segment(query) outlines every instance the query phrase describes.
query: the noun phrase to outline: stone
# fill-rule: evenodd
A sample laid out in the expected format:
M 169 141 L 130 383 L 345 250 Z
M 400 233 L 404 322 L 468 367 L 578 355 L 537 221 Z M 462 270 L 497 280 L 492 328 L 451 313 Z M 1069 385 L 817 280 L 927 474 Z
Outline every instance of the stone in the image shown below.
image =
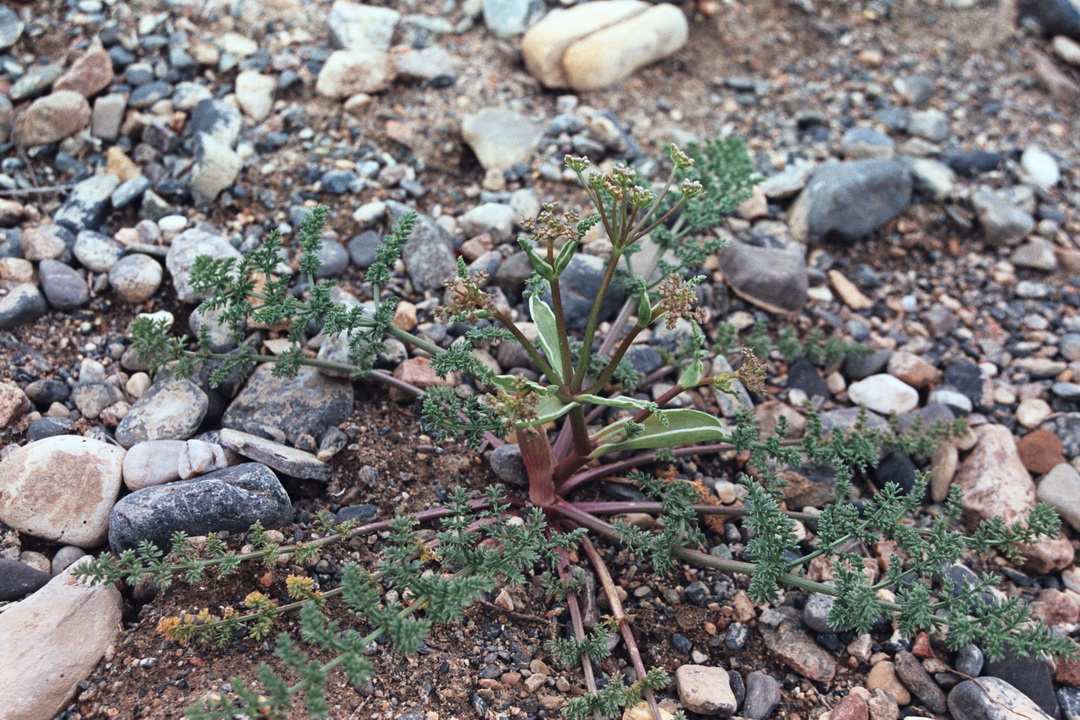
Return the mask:
M 846 306 L 856 311 L 869 309 L 873 305 L 873 301 L 868 297 L 853 283 L 838 270 L 833 269 L 828 271 L 829 284 L 840 299 Z
M 742 716 L 750 720 L 764 720 L 770 717 L 775 709 L 780 703 L 781 699 L 780 686 L 778 681 L 770 675 L 760 671 L 754 671 L 747 676 L 745 697 L 741 712 Z
M 184 480 L 226 468 L 229 464 L 229 459 L 223 446 L 217 443 L 195 439 L 185 442 L 177 460 L 177 468 L 180 478 Z
M 545 6 L 543 2 L 536 0 L 483 0 L 482 12 L 485 25 L 496 37 L 509 38 L 523 34 L 527 29 L 535 23 L 544 12 Z
M 1037 486 L 1036 495 L 1038 501 L 1051 504 L 1064 521 L 1080 532 L 1080 473 L 1070 464 L 1063 462 L 1053 468 L 1042 477 Z
M 564 311 L 568 328 L 572 330 L 584 330 L 595 298 L 599 292 L 604 270 L 604 261 L 599 257 L 579 252 L 573 257 L 560 278 Z M 625 295 L 621 289 L 613 285 L 601 304 L 599 319 L 603 321 L 612 318 L 624 302 Z M 550 292 L 546 292 L 544 298 L 545 302 L 551 303 Z
M 762 248 L 735 240 L 718 253 L 726 282 L 737 295 L 769 312 L 784 314 L 800 311 L 806 304 L 808 299 L 808 278 L 804 254 L 773 248 Z
M 317 438 L 322 436 L 326 430 L 343 422 L 351 415 L 353 407 L 353 387 L 348 380 L 329 377 L 310 367 L 301 367 L 294 379 L 274 377 L 271 364 L 263 364 L 253 372 L 246 385 L 229 406 L 222 419 L 222 426 L 277 441 L 287 438 L 292 443 L 299 435 L 306 434 Z
M 974 677 L 979 676 L 984 665 L 984 655 L 981 649 L 977 645 L 971 644 L 966 644 L 957 653 L 954 662 L 955 669 L 967 675 Z
M 60 209 L 53 214 L 53 222 L 75 233 L 86 229 L 97 230 L 104 220 L 109 210 L 111 195 L 120 183 L 119 178 L 106 172 L 91 177 L 78 183 L 69 193 Z
M 900 650 L 896 656 L 896 674 L 904 684 L 922 703 L 929 710 L 937 714 L 944 714 L 947 710 L 947 703 L 946 696 L 916 657 L 906 650 Z
M 830 714 L 830 720 L 869 720 L 869 709 L 866 700 L 855 694 L 854 689 L 851 694 L 843 697 L 833 708 Z
M 337 0 L 332 6 L 327 21 L 331 39 L 335 47 L 340 49 L 361 51 L 373 49 L 386 52 L 389 48 L 397 25 L 402 15 L 394 9 Z
M 1023 14 L 1034 20 L 1041 28 L 1045 34 L 1060 35 L 1080 41 L 1080 8 L 1075 0 L 1031 0 L 1021 5 Z
M 277 87 L 277 81 L 272 75 L 265 75 L 256 71 L 243 71 L 237 75 L 235 82 L 235 90 L 237 101 L 242 111 L 256 122 L 260 122 L 269 116 L 273 106 L 274 98 L 274 93 Z
M 123 400 L 123 396 L 120 390 L 112 384 L 94 381 L 85 381 L 78 384 L 72 392 L 72 398 L 81 414 L 88 419 L 97 419 L 107 407 Z
M 977 444 L 962 464 L 954 480 L 963 492 L 964 520 L 971 528 L 983 521 L 999 518 L 1010 525 L 1023 520 L 1035 503 L 1036 490 L 1028 472 L 1021 462 L 1012 434 L 1007 428 L 997 425 L 984 425 L 975 429 Z M 1074 560 L 1074 549 L 1063 536 L 1053 538 L 1043 538 L 1036 546 L 1022 545 L 1019 552 L 1026 558 L 1025 566 L 1034 571 L 1048 572 L 1066 567 Z
M 981 188 L 972 193 L 971 202 L 983 230 L 984 237 L 991 245 L 1000 246 L 1011 244 L 1023 238 L 1035 229 L 1035 220 L 1029 213 L 1014 205 L 1000 194 L 987 188 Z
M 123 257 L 124 249 L 121 244 L 105 235 L 91 230 L 82 230 L 76 237 L 73 252 L 76 258 L 84 267 L 93 272 L 107 272 Z
M 155 440 L 185 440 L 196 432 L 206 415 L 209 407 L 209 398 L 196 383 L 187 379 L 158 379 L 132 406 L 115 431 L 116 439 L 124 448 L 130 448 L 139 443 Z
M 865 405 L 868 409 L 883 415 L 900 414 L 913 410 L 918 406 L 918 392 L 913 388 L 892 375 L 879 374 L 851 384 L 848 388 L 848 395 L 852 402 L 861 405 Z
M 71 91 L 59 91 L 38 99 L 32 102 L 29 107 L 16 121 L 16 138 L 22 146 L 36 146 L 60 141 L 82 130 L 90 122 L 91 112 L 89 104 L 84 96 L 79 93 Z
M 889 158 L 895 154 L 895 141 L 882 131 L 871 127 L 853 127 L 846 131 L 841 140 L 841 154 L 848 159 Z
M 766 647 L 786 665 L 799 674 L 815 682 L 831 682 L 835 675 L 837 667 L 835 658 L 802 630 L 796 622 L 786 619 L 775 628 L 766 626 L 761 627 Z
M 527 32 L 522 42 L 522 51 L 526 66 L 541 83 L 550 88 L 570 87 L 580 92 L 611 87 L 624 81 L 640 68 L 676 53 L 685 45 L 688 35 L 688 24 L 684 14 L 676 6 L 665 3 L 653 6 L 639 0 L 613 0 L 602 6 L 582 5 L 550 12 Z
M 0 615 L 0 656 L 6 660 L 0 666 L 0 697 L 4 697 L 4 720 L 40 720 L 61 713 L 75 693 L 79 684 L 87 678 L 121 633 L 122 601 L 120 592 L 110 583 L 91 585 L 75 577 L 74 570 L 90 560 L 76 562 L 27 599 L 7 607 Z
M 6 50 L 14 46 L 21 36 L 23 32 L 25 25 L 19 18 L 15 11 L 9 7 L 5 5 L 0 6 L 0 50 Z
M 1036 657 L 1020 657 L 1015 653 L 1010 645 L 1006 642 L 1004 656 L 997 660 L 988 660 L 983 669 L 983 675 L 1001 680 L 1013 686 L 1049 715 L 1055 716 L 1059 713 L 1054 691 L 1052 677 L 1047 663 L 1044 659 Z
M 127 97 L 121 94 L 110 94 L 96 99 L 93 108 L 91 119 L 90 133 L 95 138 L 110 141 L 115 140 L 119 135 L 127 103 Z
M 54 63 L 47 64 L 32 64 L 10 88 L 8 94 L 13 103 L 34 98 L 47 92 L 53 83 L 63 72 L 62 64 Z
M 70 266 L 56 260 L 42 260 L 38 268 L 41 287 L 49 304 L 59 310 L 71 310 L 82 306 L 89 302 L 89 288 L 85 278 Z
M 950 197 L 954 192 L 956 185 L 956 172 L 948 165 L 936 160 L 925 158 L 915 158 L 909 160 L 905 159 L 905 163 L 910 167 L 915 190 L 932 200 L 941 201 Z
M 931 142 L 938 143 L 944 142 L 949 136 L 949 121 L 944 112 L 936 109 L 929 109 L 911 113 L 908 131 L 911 135 L 925 139 Z
M 105 540 L 109 513 L 118 495 L 122 478 L 123 449 L 98 440 L 73 435 L 61 435 L 30 443 L 11 452 L 0 463 L 0 522 L 28 535 L 50 541 L 89 548 L 98 546 Z
M 40 261 L 48 259 L 64 259 L 67 251 L 69 233 L 66 228 L 52 223 L 38 226 L 26 228 L 22 233 L 19 242 L 20 249 L 24 259 L 30 261 Z
M 203 205 L 211 203 L 222 192 L 232 186 L 243 167 L 243 159 L 225 143 L 210 135 L 198 136 L 196 162 L 191 172 L 192 190 L 196 203 Z
M 48 583 L 51 577 L 48 573 L 34 568 L 18 560 L 0 557 L 0 602 L 9 602 L 18 600 L 37 591 Z
M 797 160 L 785 167 L 782 171 L 763 180 L 758 186 L 768 199 L 786 199 L 795 195 L 805 187 L 813 173 L 815 167 L 813 163 L 803 160 Z
M 880 661 L 872 667 L 866 679 L 866 687 L 872 691 L 879 689 L 884 691 L 893 697 L 897 704 L 903 706 L 910 704 L 911 700 L 910 692 L 897 676 L 895 663 L 888 661 Z
M 925 75 L 914 75 L 894 78 L 892 82 L 894 88 L 905 102 L 916 107 L 922 106 L 932 98 L 935 88 L 933 79 Z
M 489 231 L 498 243 L 510 239 L 516 217 L 516 213 L 511 206 L 500 203 L 485 203 L 472 209 L 457 219 L 463 231 L 470 237 Z
M 1032 429 L 1037 427 L 1050 417 L 1053 411 L 1048 403 L 1040 398 L 1026 398 L 1021 401 L 1016 410 L 1015 415 L 1017 421 L 1023 428 Z
M 81 558 L 86 557 L 87 553 L 82 549 L 77 547 L 68 545 L 60 548 L 55 554 L 52 559 L 51 566 L 51 572 L 54 577 L 61 574 L 62 572 L 75 563 Z
M 1063 35 L 1059 35 L 1053 38 L 1052 45 L 1052 49 L 1056 55 L 1067 63 L 1074 66 L 1080 67 L 1080 43 Z
M 844 376 L 853 381 L 862 380 L 881 373 L 886 367 L 893 351 L 889 350 L 876 350 L 866 354 L 854 355 L 846 359 L 843 365 Z
M 7 295 L 0 299 L 0 330 L 10 330 L 24 324 L 36 321 L 45 315 L 47 311 L 47 304 L 45 298 L 40 292 L 37 286 L 32 283 L 24 283 L 16 286 L 9 291 Z
M 412 235 L 403 248 L 402 255 L 408 273 L 416 289 L 423 291 L 442 289 L 444 281 L 453 276 L 456 271 L 456 263 L 451 247 L 451 238 L 447 230 L 426 215 L 418 214 Z M 391 224 L 398 223 L 407 212 L 414 211 L 409 206 L 389 200 L 386 204 Z
M 737 707 L 736 699 L 732 691 L 728 672 L 722 668 L 699 665 L 683 665 L 676 669 L 675 678 L 680 701 L 688 711 L 708 716 L 727 717 L 733 715 Z
M 942 503 L 947 497 L 959 465 L 959 451 L 954 443 L 943 443 L 934 453 L 931 464 L 932 469 L 929 484 L 931 499 L 934 503 Z
M 462 138 L 470 146 L 484 170 L 505 170 L 520 162 L 528 162 L 534 154 L 543 134 L 543 124 L 527 118 L 505 108 L 491 108 L 472 114 L 465 115 L 461 124 Z
M 292 519 L 292 508 L 288 495 L 271 469 L 261 463 L 244 463 L 196 478 L 143 489 L 124 497 L 114 507 L 109 519 L 109 543 L 115 553 L 135 547 L 142 541 L 149 541 L 167 550 L 172 533 L 184 532 L 190 535 L 203 535 L 224 531 L 244 533 L 258 520 L 267 529 L 279 527 Z
M 834 633 L 838 630 L 829 624 L 828 617 L 835 604 L 835 597 L 822 593 L 811 593 L 807 598 L 806 604 L 803 610 L 803 621 L 805 625 L 816 632 L 825 633 Z
M 339 50 L 331 54 L 320 71 L 316 83 L 316 93 L 332 99 L 344 99 L 360 93 L 373 93 L 381 91 L 389 87 L 394 78 L 396 71 L 393 60 L 386 52 L 368 49 L 364 50 Z
M 283 474 L 294 477 L 330 482 L 332 475 L 332 468 L 327 464 L 317 459 L 315 455 L 251 434 L 226 428 L 220 431 L 220 439 L 221 445 L 234 452 L 253 461 L 260 462 Z
M 0 430 L 10 426 L 31 409 L 31 403 L 25 392 L 17 384 L 10 382 L 0 382 Z
M 207 299 L 205 295 L 195 293 L 191 286 L 189 274 L 197 256 L 204 255 L 220 259 L 231 258 L 239 261 L 242 256 L 224 237 L 199 229 L 191 229 L 183 232 L 173 239 L 166 257 L 166 266 L 171 274 L 179 301 L 192 303 Z
M 1044 189 L 1048 190 L 1059 183 L 1061 176 L 1060 170 L 1057 160 L 1048 152 L 1036 146 L 1032 146 L 1025 149 L 1021 156 L 1021 166 L 1030 179 Z
M 160 263 L 150 256 L 143 254 L 131 254 L 120 259 L 109 271 L 109 282 L 116 294 L 125 302 L 135 304 L 149 300 L 162 284 L 164 274 Z
M 152 81 L 137 87 L 133 90 L 128 99 L 129 106 L 138 109 L 148 108 L 169 95 L 172 89 L 168 83 L 161 81 Z
M 528 483 L 527 471 L 521 455 L 520 447 L 515 443 L 505 443 L 492 451 L 489 462 L 492 470 L 503 481 L 510 484 L 525 487 Z
M 179 480 L 178 459 L 186 444 L 183 440 L 156 440 L 139 443 L 131 447 L 124 458 L 123 469 L 124 484 L 129 490 L 134 491 Z
M 910 170 L 903 164 L 893 160 L 872 159 L 822 165 L 815 170 L 808 184 L 796 201 L 789 219 L 792 235 L 802 243 L 812 243 L 830 234 L 849 241 L 864 237 L 904 211 L 911 201 L 913 183 Z
M 231 148 L 235 146 L 240 134 L 242 126 L 242 113 L 236 106 L 218 99 L 204 99 L 197 103 L 191 115 L 190 124 L 193 137 L 208 135 L 213 137 Z
M 904 351 L 898 351 L 891 354 L 886 367 L 888 374 L 917 389 L 922 389 L 934 383 L 938 377 L 938 371 L 935 366 L 917 355 Z
M 1046 240 L 1037 238 L 1015 248 L 1010 258 L 1014 265 L 1043 271 L 1054 271 L 1058 265 L 1058 259 L 1056 255 L 1054 246 Z
M 113 64 L 106 50 L 99 47 L 80 58 L 61 76 L 57 79 L 53 86 L 53 91 L 73 91 L 88 97 L 95 95 L 106 88 L 114 77 Z

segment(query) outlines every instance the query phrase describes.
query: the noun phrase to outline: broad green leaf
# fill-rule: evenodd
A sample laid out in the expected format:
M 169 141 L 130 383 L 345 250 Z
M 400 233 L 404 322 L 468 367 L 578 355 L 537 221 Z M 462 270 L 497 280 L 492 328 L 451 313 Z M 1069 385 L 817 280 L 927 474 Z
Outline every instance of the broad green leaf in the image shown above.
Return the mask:
M 678 380 L 678 386 L 685 388 L 692 388 L 696 386 L 700 383 L 703 373 L 703 367 L 700 357 L 695 357 Z
M 608 398 L 590 394 L 583 394 L 576 396 L 579 401 L 583 403 L 613 407 L 622 409 L 635 410 L 653 409 L 657 406 L 653 401 L 637 399 L 626 396 L 620 396 Z
M 548 386 L 532 381 L 517 375 L 495 375 L 492 382 L 499 388 L 510 393 L 516 392 L 523 385 L 544 396 L 548 396 L 557 392 L 558 388 L 552 385 Z
M 554 272 L 556 276 L 560 276 L 568 266 L 573 257 L 579 243 L 576 239 L 566 243 L 560 251 L 555 261 L 554 268 Z
M 548 361 L 559 377 L 550 380 L 560 382 L 565 381 L 565 373 L 559 348 L 559 339 L 555 315 L 551 308 L 541 299 L 534 294 L 530 299 L 530 313 L 538 331 L 538 341 Z
M 529 260 L 535 271 L 540 277 L 549 282 L 554 282 L 556 275 L 553 267 L 536 252 L 536 248 L 525 238 L 518 238 L 519 244 L 526 253 Z
M 612 452 L 666 448 L 698 443 L 718 442 L 728 438 L 728 433 L 722 421 L 707 413 L 691 409 L 675 409 L 662 411 L 667 424 L 663 423 L 654 414 L 644 420 L 645 432 L 635 439 L 603 444 L 590 454 L 590 458 L 595 459 Z
M 554 396 L 549 396 L 541 399 L 536 406 L 537 418 L 528 422 L 518 423 L 518 427 L 533 427 L 543 425 L 558 419 L 567 413 L 572 409 L 579 406 L 579 403 L 567 403 Z

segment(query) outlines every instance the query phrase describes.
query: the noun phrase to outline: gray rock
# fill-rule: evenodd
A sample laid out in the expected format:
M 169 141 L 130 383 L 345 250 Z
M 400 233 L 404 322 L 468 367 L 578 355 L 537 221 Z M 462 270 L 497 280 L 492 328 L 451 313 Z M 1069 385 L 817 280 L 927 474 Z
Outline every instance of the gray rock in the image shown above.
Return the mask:
M 38 267 L 41 287 L 50 305 L 58 310 L 71 310 L 84 305 L 89 302 L 89 289 L 86 279 L 73 268 L 56 260 L 42 260 Z
M 980 648 L 973 644 L 967 644 L 960 649 L 957 653 L 954 663 L 956 670 L 972 677 L 977 677 L 981 672 L 984 665 L 984 655 Z
M 320 438 L 329 427 L 338 425 L 351 415 L 353 407 L 353 386 L 348 380 L 329 377 L 310 367 L 301 367 L 295 378 L 280 378 L 273 376 L 271 365 L 265 364 L 256 369 L 249 379 L 247 384 L 225 412 L 222 422 L 223 427 L 239 430 L 279 442 L 285 439 L 293 443 L 301 433 Z
M 831 163 L 818 167 L 793 207 L 789 221 L 793 236 L 801 242 L 810 243 L 831 234 L 845 240 L 855 240 L 867 235 L 899 214 L 910 205 L 913 184 L 910 171 L 903 164 L 893 160 L 860 160 L 846 163 Z
M 507 295 L 513 297 L 519 297 L 524 289 L 525 281 L 532 275 L 533 270 L 527 255 L 524 251 L 517 251 L 500 263 L 491 279 L 494 285 L 498 287 Z
M 52 559 L 51 568 L 51 573 L 54 577 L 60 574 L 69 567 L 87 554 L 84 550 L 75 546 L 65 545 L 58 550 Z
M 340 277 L 346 270 L 349 260 L 349 254 L 345 247 L 340 242 L 330 239 L 324 239 L 318 255 L 321 264 L 315 275 L 316 279 Z
M 215 353 L 226 353 L 236 348 L 238 344 L 229 325 L 221 320 L 223 309 L 210 309 L 205 304 L 199 306 L 189 317 L 189 326 L 194 337 L 201 337 L 204 331 L 208 337 L 211 351 Z
M 1057 267 L 1057 260 L 1053 245 L 1047 240 L 1036 238 L 1016 248 L 1011 255 L 1011 261 L 1018 267 L 1024 267 L 1044 271 L 1054 271 Z
M 0 6 L 0 50 L 5 50 L 13 46 L 21 36 L 25 26 L 16 13 L 10 8 L 6 6 Z
M 457 62 L 453 56 L 441 46 L 432 45 L 425 48 L 412 50 L 407 53 L 396 56 L 395 61 L 399 77 L 423 80 L 430 80 L 442 76 L 455 77 Z
M 147 108 L 159 101 L 169 96 L 172 90 L 172 86 L 165 82 L 161 81 L 154 81 L 138 86 L 131 94 L 128 99 L 128 105 L 137 109 Z
M 458 221 L 463 231 L 470 236 L 474 236 L 488 231 L 498 243 L 509 239 L 513 230 L 516 213 L 512 207 L 505 204 L 491 202 L 477 206 L 460 217 Z
M 849 357 L 844 364 L 844 372 L 850 380 L 861 380 L 884 371 L 893 354 L 892 350 L 878 350 L 868 354 Z
M 490 463 L 492 469 L 501 480 L 512 485 L 523 486 L 528 484 L 528 478 L 526 469 L 519 446 L 515 443 L 506 443 L 495 449 L 491 454 Z
M 82 265 L 92 272 L 107 272 L 122 258 L 124 251 L 124 247 L 111 238 L 98 232 L 90 230 L 83 230 L 77 235 L 73 249 L 74 255 Z
M 779 249 L 759 247 L 738 241 L 732 241 L 719 255 L 726 282 L 738 295 L 769 312 L 786 313 L 796 312 L 804 307 L 808 299 L 808 278 L 804 254 Z
M 144 175 L 139 175 L 123 183 L 114 191 L 110 197 L 111 205 L 118 210 L 138 200 L 150 187 L 150 182 Z
M 118 296 L 126 302 L 134 304 L 144 302 L 153 296 L 162 283 L 164 273 L 160 264 L 152 257 L 142 254 L 133 254 L 122 258 L 109 270 L 109 282 Z
M 110 205 L 110 196 L 119 184 L 119 178 L 109 174 L 98 174 L 80 182 L 71 190 L 61 208 L 54 214 L 53 221 L 75 232 L 87 229 L 96 230 L 104 220 Z
M 980 188 L 972 194 L 971 201 L 979 221 L 982 225 L 985 239 L 991 244 L 997 246 L 1005 245 L 1021 239 L 1034 230 L 1035 220 L 1030 214 L 1013 204 L 992 189 Z
M 895 141 L 880 130 L 870 127 L 854 127 L 845 132 L 841 141 L 841 154 L 850 159 L 887 158 L 892 157 L 895 152 Z
M 210 135 L 199 135 L 198 140 L 195 164 L 191 174 L 193 195 L 197 204 L 204 205 L 211 203 L 220 193 L 232 186 L 243 167 L 243 159 L 225 143 Z
M 93 420 L 98 418 L 105 409 L 124 399 L 122 392 L 112 384 L 94 381 L 92 382 L 83 382 L 77 385 L 72 392 L 72 399 L 81 414 L 88 419 Z
M 903 161 L 910 167 L 915 189 L 920 193 L 933 200 L 941 201 L 951 196 L 956 186 L 956 172 L 946 164 L 936 160 L 925 158 L 904 158 Z
M 705 715 L 727 717 L 735 713 L 737 704 L 728 673 L 724 668 L 699 665 L 684 665 L 677 668 L 675 675 L 676 684 L 681 704 L 689 711 Z
M 920 699 L 927 709 L 936 714 L 944 714 L 948 709 L 945 694 L 937 685 L 916 657 L 906 650 L 902 650 L 897 653 L 895 669 L 897 675 L 903 683 L 914 695 Z
M 360 269 L 367 269 L 375 260 L 377 251 L 381 245 L 381 236 L 373 230 L 368 230 L 349 240 L 348 249 L 351 262 Z
M 33 98 L 45 93 L 60 76 L 63 72 L 63 65 L 55 62 L 50 64 L 40 64 L 32 65 L 16 82 L 12 84 L 8 94 L 12 102 L 19 102 Z
M 90 132 L 92 137 L 109 141 L 115 140 L 119 135 L 127 105 L 127 97 L 122 94 L 111 94 L 97 98 L 94 104 L 91 119 Z
M 277 471 L 289 476 L 328 482 L 332 477 L 332 468 L 327 464 L 317 459 L 315 455 L 248 433 L 226 428 L 220 432 L 220 441 L 222 446 L 242 456 L 267 465 Z
M 1064 35 L 1075 40 L 1080 40 L 1080 7 L 1075 0 L 1027 0 L 1020 5 L 1022 14 L 1026 15 L 1034 19 L 1041 27 L 1044 33 L 1051 35 Z
M 178 459 L 186 444 L 183 440 L 156 440 L 135 444 L 124 457 L 123 468 L 123 479 L 125 485 L 131 492 L 176 481 L 180 479 L 178 468 Z
M 491 108 L 464 117 L 462 121 L 462 136 L 472 149 L 480 163 L 486 169 L 506 170 L 518 162 L 527 162 L 536 150 L 543 133 L 543 125 L 504 108 Z
M 154 440 L 184 440 L 194 435 L 207 413 L 209 402 L 207 395 L 193 381 L 185 379 L 159 379 L 133 404 L 117 428 L 115 435 L 121 447 L 130 448 L 139 443 Z
M 393 9 L 338 0 L 333 5 L 327 20 L 327 26 L 334 46 L 341 49 L 359 51 L 375 49 L 385 51 L 389 49 L 396 27 L 402 15 Z
M 838 630 L 829 623 L 828 618 L 836 599 L 832 596 L 821 593 L 813 593 L 808 596 L 803 612 L 803 623 L 812 630 L 822 633 L 833 633 Z
M 1080 689 L 1062 687 L 1057 692 L 1057 697 L 1065 720 L 1080 720 Z
M 17 601 L 41 588 L 51 579 L 51 575 L 33 568 L 17 560 L 0 557 L 0 602 Z
M 208 135 L 227 145 L 231 148 L 235 146 L 241 132 L 243 119 L 240 110 L 235 106 L 218 99 L 205 99 L 198 103 L 191 115 L 190 125 L 194 137 Z
M 933 80 L 925 75 L 913 75 L 915 76 L 898 77 L 893 80 L 893 86 L 905 102 L 916 107 L 922 106 L 933 96 L 935 88 Z
M 166 257 L 166 265 L 172 277 L 178 298 L 183 302 L 198 302 L 207 298 L 192 291 L 189 274 L 197 256 L 206 255 L 216 258 L 230 258 L 238 260 L 243 256 L 224 237 L 199 229 L 191 229 L 185 231 L 173 239 Z
M 403 248 L 402 257 L 410 277 L 417 290 L 424 291 L 441 289 L 444 281 L 453 276 L 456 271 L 456 262 L 452 251 L 449 233 L 431 218 L 425 215 L 418 214 L 412 235 Z M 401 203 L 388 201 L 387 205 L 391 223 L 396 224 L 404 214 L 413 209 Z
M 913 135 L 937 143 L 945 142 L 949 135 L 949 121 L 944 112 L 936 109 L 928 109 L 928 110 L 912 112 L 908 128 L 908 132 Z
M 1049 503 L 1068 524 L 1080 532 L 1080 473 L 1070 465 L 1065 462 L 1056 466 L 1040 480 L 1037 489 L 1037 499 L 1041 502 Z
M 0 299 L 0 330 L 10 330 L 27 323 L 36 321 L 47 313 L 47 303 L 37 286 L 31 283 L 25 283 L 16 286 L 4 297 Z
M 163 548 L 170 548 L 170 537 L 176 531 L 198 536 L 221 531 L 244 533 L 258 520 L 265 528 L 276 528 L 290 521 L 292 517 L 291 501 L 271 468 L 259 463 L 245 463 L 209 474 L 196 479 L 147 488 L 132 493 L 115 504 L 109 519 L 109 543 L 115 553 L 135 547 L 142 541 L 149 541 Z
M 545 6 L 542 0 L 483 0 L 483 18 L 486 26 L 496 36 L 506 38 L 522 34 L 532 25 L 539 20 L 544 11 Z
M 763 180 L 758 186 L 768 199 L 785 199 L 793 196 L 799 192 L 805 187 L 813 173 L 815 167 L 813 163 L 799 160 L 789 165 L 780 172 Z
M 70 434 L 74 434 L 74 422 L 67 418 L 42 417 L 32 422 L 28 427 L 26 431 L 26 439 L 32 442 L 60 435 Z
M 764 720 L 769 717 L 781 701 L 780 688 L 778 681 L 770 675 L 760 671 L 756 671 L 749 674 L 746 681 L 746 692 L 741 714 L 749 720 Z
M 603 277 L 604 262 L 601 258 L 579 252 L 572 259 L 564 272 L 560 277 L 560 285 L 563 290 L 562 297 L 567 326 L 574 330 L 581 330 L 585 328 L 595 299 L 599 292 Z M 625 295 L 617 286 L 613 285 L 601 304 L 600 317 L 601 321 L 611 318 L 623 303 Z M 550 304 L 550 293 L 546 293 L 544 300 Z
M 1046 713 L 1041 708 L 1012 685 L 998 678 L 985 676 L 972 680 L 966 680 L 957 685 L 948 695 L 948 710 L 955 720 L 1053 720 L 1053 716 Z

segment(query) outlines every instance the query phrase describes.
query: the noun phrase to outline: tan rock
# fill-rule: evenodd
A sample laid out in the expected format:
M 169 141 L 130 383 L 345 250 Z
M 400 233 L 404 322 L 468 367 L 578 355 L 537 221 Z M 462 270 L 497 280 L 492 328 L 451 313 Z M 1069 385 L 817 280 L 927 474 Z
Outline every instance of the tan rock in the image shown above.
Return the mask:
M 24 414 L 31 409 L 30 401 L 20 387 L 14 383 L 8 382 L 0 382 L 0 429 L 6 428 L 17 421 Z
M 39 720 L 52 717 L 63 709 L 76 690 L 78 683 L 87 677 L 119 635 L 122 610 L 120 592 L 110 584 L 90 586 L 73 576 L 73 570 L 88 562 L 88 557 L 75 563 L 37 592 L 0 613 L 0 684 L 0 716 L 5 720 Z
M 82 94 L 72 91 L 60 91 L 35 100 L 16 122 L 16 138 L 22 146 L 35 146 L 56 142 L 74 134 L 85 128 L 90 121 L 91 111 L 88 101 Z
M 724 668 L 699 665 L 682 665 L 676 671 L 676 682 L 680 701 L 685 708 L 692 712 L 707 715 L 717 715 L 726 717 L 734 713 L 737 707 L 736 699 L 732 691 L 728 672 Z
M 362 93 L 373 93 L 386 89 L 393 80 L 396 71 L 392 57 L 388 53 L 375 51 L 351 51 L 342 50 L 332 53 L 319 73 L 316 84 L 316 91 L 322 96 L 337 99 L 342 99 Z
M 273 105 L 273 96 L 277 86 L 277 80 L 272 76 L 263 74 L 256 71 L 245 71 L 238 74 L 235 84 L 235 91 L 238 103 L 243 112 L 257 122 L 260 122 L 270 115 Z
M 1023 436 L 1017 443 L 1017 450 L 1022 463 L 1031 473 L 1046 474 L 1058 465 L 1066 462 L 1063 444 L 1054 432 L 1048 429 L 1037 429 Z
M 827 272 L 830 285 L 842 302 L 850 308 L 857 311 L 867 309 L 873 305 L 873 301 L 839 271 L 834 269 Z
M 936 381 L 939 373 L 936 367 L 919 356 L 907 351 L 896 351 L 890 358 L 886 369 L 889 374 L 918 389 L 924 388 Z
M 0 462 L 0 522 L 26 534 L 52 541 L 86 548 L 98 546 L 106 540 L 109 514 L 119 493 L 125 450 L 97 440 L 79 436 L 63 435 L 33 442 L 16 450 Z
M 866 686 L 871 691 L 880 689 L 891 695 L 898 705 L 903 706 L 910 704 L 911 700 L 910 693 L 897 676 L 894 663 L 890 661 L 882 661 L 875 665 L 871 669 L 867 677 Z
M 611 0 L 601 3 L 586 3 L 567 10 L 553 10 L 527 32 L 522 40 L 522 52 L 527 69 L 546 87 L 569 87 L 569 81 L 563 68 L 562 57 L 571 44 L 593 33 L 642 13 L 649 7 L 647 3 L 636 0 Z
M 959 451 L 954 443 L 943 443 L 936 451 L 931 462 L 932 469 L 929 483 L 932 501 L 936 503 L 944 502 L 949 492 L 959 464 Z
M 122 183 L 142 175 L 141 170 L 137 164 L 128 156 L 120 146 L 113 145 L 106 152 L 106 172 L 119 178 Z
M 106 50 L 100 48 L 85 55 L 74 63 L 53 85 L 53 91 L 74 91 L 86 97 L 91 97 L 107 87 L 114 77 L 112 61 Z

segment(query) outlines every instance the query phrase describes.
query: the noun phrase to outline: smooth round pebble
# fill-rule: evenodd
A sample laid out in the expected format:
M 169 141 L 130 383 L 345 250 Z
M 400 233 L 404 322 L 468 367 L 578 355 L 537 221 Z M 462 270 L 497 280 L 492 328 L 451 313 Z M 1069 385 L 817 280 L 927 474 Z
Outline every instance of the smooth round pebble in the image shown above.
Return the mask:
M 178 215 L 169 215 L 158 220 L 158 228 L 164 233 L 178 233 L 187 228 L 188 222 L 184 216 Z
M 84 230 L 78 234 L 73 249 L 74 255 L 82 265 L 92 272 L 107 272 L 122 258 L 124 250 L 120 243 L 107 236 L 95 231 Z
M 115 264 L 109 272 L 109 280 L 114 289 L 121 299 L 129 303 L 139 303 L 148 300 L 159 288 L 163 279 L 163 271 L 161 265 L 148 255 L 140 254 L 133 254 L 125 257 Z
M 870 410 L 885 415 L 905 413 L 916 408 L 919 400 L 918 393 L 915 389 L 893 376 L 879 373 L 866 378 L 849 386 L 848 391 L 849 397 L 853 403 L 864 405 Z

